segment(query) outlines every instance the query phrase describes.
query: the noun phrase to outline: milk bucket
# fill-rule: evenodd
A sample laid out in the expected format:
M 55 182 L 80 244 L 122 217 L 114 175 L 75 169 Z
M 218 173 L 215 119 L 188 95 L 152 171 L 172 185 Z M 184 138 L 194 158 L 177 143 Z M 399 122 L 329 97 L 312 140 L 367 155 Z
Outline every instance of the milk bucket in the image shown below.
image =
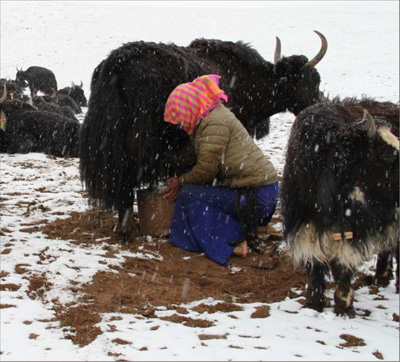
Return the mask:
M 139 224 L 140 230 L 143 235 L 149 235 L 155 237 L 164 237 L 169 235 L 175 205 L 175 201 L 169 201 L 164 199 L 161 192 L 163 188 L 161 187 L 154 187 L 137 191 L 138 208 Z

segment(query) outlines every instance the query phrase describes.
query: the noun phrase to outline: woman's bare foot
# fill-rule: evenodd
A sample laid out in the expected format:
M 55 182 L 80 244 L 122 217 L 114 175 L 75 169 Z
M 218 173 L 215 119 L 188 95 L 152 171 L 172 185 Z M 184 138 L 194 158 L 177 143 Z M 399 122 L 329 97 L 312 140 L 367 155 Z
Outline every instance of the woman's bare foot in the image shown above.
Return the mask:
M 248 253 L 248 244 L 246 240 L 241 243 L 241 244 L 236 247 L 235 248 L 233 252 L 236 255 L 246 257 Z

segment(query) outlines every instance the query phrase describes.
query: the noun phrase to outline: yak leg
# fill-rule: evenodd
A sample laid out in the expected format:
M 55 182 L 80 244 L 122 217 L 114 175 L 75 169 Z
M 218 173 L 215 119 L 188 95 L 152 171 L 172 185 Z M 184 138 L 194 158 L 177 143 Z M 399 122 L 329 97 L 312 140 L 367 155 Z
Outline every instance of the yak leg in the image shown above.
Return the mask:
M 122 208 L 118 210 L 118 223 L 115 228 L 114 231 L 119 234 L 123 237 L 123 242 L 127 243 L 129 239 L 130 234 L 129 221 L 131 214 L 132 216 L 133 208 L 131 207 L 127 208 Z
M 374 283 L 379 286 L 384 287 L 389 285 L 391 279 L 393 279 L 393 273 L 392 271 L 393 269 L 391 251 L 381 251 L 378 255 L 375 274 L 374 279 Z
M 396 270 L 396 283 L 395 281 L 396 289 L 396 293 L 399 293 L 399 242 L 397 245 L 395 258 L 396 260 L 397 265 Z
M 323 312 L 324 301 L 325 281 L 326 267 L 321 263 L 317 261 L 314 261 L 313 264 L 307 263 L 306 270 L 307 268 L 308 282 L 308 286 L 306 296 L 306 302 L 305 307 L 308 308 L 313 309 L 319 312 Z
M 118 209 L 118 222 L 115 228 L 115 232 L 121 235 L 123 239 L 123 242 L 127 243 L 132 232 L 132 221 L 133 205 L 135 197 L 133 193 L 127 193 L 120 199 L 123 200 L 119 205 L 117 209 Z
M 355 318 L 355 311 L 353 305 L 354 295 L 354 291 L 351 285 L 351 281 L 354 271 L 351 269 L 342 265 L 336 260 L 331 262 L 331 268 L 334 279 L 336 283 L 336 289 L 334 295 L 334 299 L 335 303 L 334 308 L 334 312 L 338 315 L 346 315 L 351 318 Z

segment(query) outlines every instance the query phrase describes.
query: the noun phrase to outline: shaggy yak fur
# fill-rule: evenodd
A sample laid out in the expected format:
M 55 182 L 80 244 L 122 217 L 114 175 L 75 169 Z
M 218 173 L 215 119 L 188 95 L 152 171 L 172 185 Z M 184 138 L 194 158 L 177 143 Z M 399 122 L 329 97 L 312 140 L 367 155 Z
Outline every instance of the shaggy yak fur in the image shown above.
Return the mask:
M 78 103 L 68 95 L 64 94 L 58 94 L 53 97 L 52 96 L 51 102 L 52 102 L 60 106 L 67 106 L 71 108 L 73 110 L 74 114 L 77 114 L 82 113 L 82 110 Z
M 55 95 L 57 88 L 57 83 L 56 78 L 53 72 L 49 69 L 37 66 L 30 66 L 26 71 L 18 70 L 16 76 L 16 82 L 20 87 L 25 88 L 29 86 L 32 98 L 39 91 L 40 91 L 48 95 Z
M 70 106 L 61 106 L 53 102 L 52 101 L 53 98 L 48 96 L 35 96 L 32 98 L 33 106 L 35 106 L 39 110 L 43 111 L 47 111 L 63 115 L 64 116 L 73 120 L 77 121 L 76 117 L 74 112 Z
M 364 110 L 365 109 L 372 115 L 377 118 L 381 118 L 388 122 L 391 131 L 398 139 L 399 135 L 399 129 L 400 109 L 399 105 L 388 101 L 384 102 L 377 101 L 371 98 L 365 97 L 360 99 L 354 98 L 345 98 L 341 100 L 338 96 L 331 101 L 335 104 L 343 106 L 350 114 L 352 119 L 356 120 L 362 118 Z M 392 250 L 384 250 L 378 253 L 376 272 L 373 278 L 373 281 L 376 285 L 384 287 L 388 285 L 393 277 L 393 261 L 392 263 L 393 256 L 399 255 L 398 244 L 396 251 Z M 397 292 L 399 288 L 399 267 L 397 262 L 396 282 Z
M 37 108 L 19 100 L 0 100 L 0 112 L 2 116 L 2 126 L 0 129 L 0 153 L 20 153 L 39 152 L 60 157 L 65 156 L 78 157 L 79 137 L 80 123 L 55 113 L 46 111 L 38 111 Z M 5 118 L 8 121 L 4 122 Z
M 119 211 L 118 231 L 125 233 L 123 220 L 127 218 L 132 208 L 135 190 L 150 184 L 154 184 L 186 171 L 195 163 L 195 156 L 189 138 L 183 130 L 163 120 L 164 108 L 168 96 L 177 85 L 191 81 L 204 74 L 218 74 L 222 76 L 220 85 L 229 97 L 228 105 L 241 121 L 251 135 L 261 138 L 269 133 L 269 117 L 279 112 L 288 110 L 296 114 L 319 99 L 320 77 L 314 65 L 325 55 L 326 45 L 310 62 L 305 56 L 275 57 L 276 65 L 264 60 L 256 50 L 241 42 L 196 39 L 187 48 L 169 44 L 138 41 L 126 44 L 115 50 L 97 66 L 93 73 L 88 110 L 83 126 L 80 147 L 80 169 L 82 179 L 88 191 L 90 201 L 104 209 L 115 209 Z M 325 38 L 318 33 L 324 45 Z
M 6 85 L 7 93 L 7 99 L 22 99 L 23 95 L 23 89 L 17 85 L 17 84 L 14 80 L 2 78 L 0 80 L 0 98 L 3 94 L 4 90 L 4 85 Z
M 341 100 L 338 96 L 331 101 L 335 104 L 342 105 L 350 114 L 352 119 L 359 119 L 363 117 L 364 108 L 374 117 L 383 119 L 388 122 L 391 128 L 391 132 L 397 137 L 399 137 L 399 115 L 400 117 L 399 109 L 400 111 L 399 105 L 391 102 L 383 102 L 377 101 L 371 98 L 365 97 L 360 99 L 354 98 L 345 98 Z
M 390 124 L 381 118 L 373 118 L 366 112 L 365 118 L 356 120 L 351 111 L 357 102 L 353 99 L 351 108 L 347 103 L 336 100 L 310 106 L 298 115 L 291 129 L 281 187 L 282 212 L 285 237 L 290 247 L 290 252 L 295 264 L 306 268 L 309 278 L 307 294 L 307 306 L 318 311 L 323 311 L 324 279 L 325 275 L 330 269 L 336 283 L 334 312 L 354 317 L 353 298 L 354 293 L 351 286 L 351 279 L 356 267 L 363 261 L 367 260 L 377 251 L 382 258 L 387 258 L 387 254 L 398 252 L 399 223 L 398 219 L 399 205 L 399 141 L 390 131 Z M 370 106 L 369 111 L 375 116 L 374 108 Z M 376 113 L 381 116 L 379 108 Z

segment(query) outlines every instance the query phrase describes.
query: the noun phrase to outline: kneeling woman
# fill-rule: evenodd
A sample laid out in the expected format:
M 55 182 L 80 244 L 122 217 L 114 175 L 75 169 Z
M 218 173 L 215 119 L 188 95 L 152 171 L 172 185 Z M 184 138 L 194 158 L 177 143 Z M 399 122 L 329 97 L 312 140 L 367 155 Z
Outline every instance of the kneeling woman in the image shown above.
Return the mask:
M 181 126 L 193 139 L 198 162 L 190 171 L 178 177 L 171 178 L 166 181 L 167 186 L 164 192 L 164 197 L 169 200 L 177 199 L 171 229 L 170 242 L 183 249 L 194 252 L 203 252 L 212 260 L 222 265 L 228 265 L 232 253 L 246 257 L 248 250 L 247 238 L 257 225 L 264 226 L 270 221 L 276 207 L 278 195 L 277 173 L 273 165 L 254 142 L 244 127 L 231 111 L 221 103 L 229 98 L 219 87 L 219 75 L 204 75 L 189 83 L 181 84 L 174 89 L 167 100 L 164 116 L 164 121 Z

